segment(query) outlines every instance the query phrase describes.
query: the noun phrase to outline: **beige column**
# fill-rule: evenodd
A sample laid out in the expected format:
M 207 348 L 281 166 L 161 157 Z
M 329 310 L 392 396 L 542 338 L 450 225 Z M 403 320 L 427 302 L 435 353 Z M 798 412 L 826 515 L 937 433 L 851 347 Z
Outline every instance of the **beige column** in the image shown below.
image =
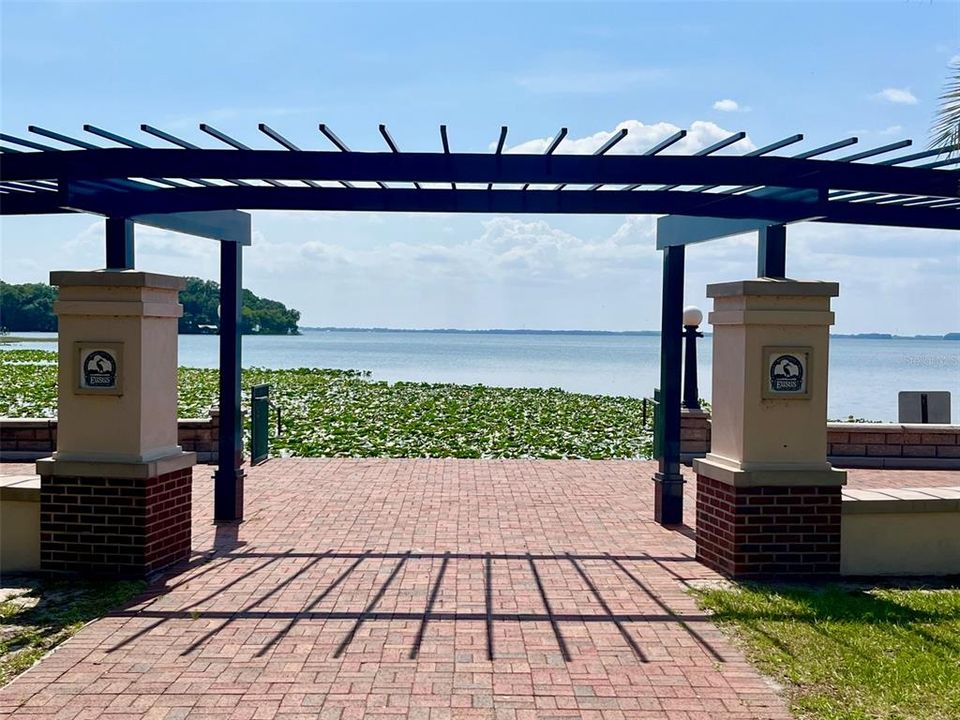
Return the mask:
M 796 574 L 829 574 L 839 561 L 839 515 L 840 487 L 845 481 L 845 473 L 833 470 L 827 460 L 827 397 L 829 353 L 829 328 L 835 320 L 829 303 L 838 293 L 838 283 L 765 278 L 709 285 L 706 293 L 715 301 L 709 320 L 713 327 L 712 449 L 705 458 L 693 461 L 698 477 L 698 552 L 707 563 L 733 575 Z
M 182 278 L 131 270 L 51 272 L 51 284 L 61 287 L 54 309 L 59 319 L 59 369 L 57 449 L 52 456 L 36 462 L 41 484 L 41 563 L 45 569 L 110 574 L 139 575 L 183 558 L 190 550 L 190 490 L 195 454 L 183 452 L 177 441 L 177 320 L 183 312 L 177 294 L 186 285 Z

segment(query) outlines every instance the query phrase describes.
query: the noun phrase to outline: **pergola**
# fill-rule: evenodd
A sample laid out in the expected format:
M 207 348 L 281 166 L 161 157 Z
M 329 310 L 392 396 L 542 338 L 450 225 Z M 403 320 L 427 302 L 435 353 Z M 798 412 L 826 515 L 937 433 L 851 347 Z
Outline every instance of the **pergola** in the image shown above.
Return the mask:
M 610 152 L 629 132 L 622 128 L 591 155 L 555 154 L 568 131 L 563 127 L 541 155 L 504 153 L 508 127 L 502 126 L 494 153 L 452 152 L 446 125 L 440 125 L 441 152 L 402 152 L 384 124 L 378 127 L 388 149 L 382 152 L 354 152 L 325 124 L 318 128 L 336 150 L 304 150 L 264 123 L 257 126 L 275 149 L 254 149 L 206 123 L 198 127 L 220 144 L 216 149 L 204 148 L 144 123 L 142 139 L 167 143 L 161 148 L 87 124 L 83 131 L 112 144 L 108 147 L 32 125 L 27 129 L 70 150 L 0 132 L 0 215 L 90 213 L 106 217 L 106 268 L 129 269 L 134 267 L 134 224 L 139 223 L 220 241 L 220 407 L 222 423 L 215 476 L 215 522 L 231 522 L 243 519 L 242 420 L 240 407 L 242 246 L 251 244 L 251 217 L 236 208 L 397 212 L 583 214 L 658 214 L 657 245 L 663 252 L 661 348 L 662 452 L 656 477 L 656 519 L 665 524 L 682 522 L 682 477 L 680 470 L 681 348 L 685 245 L 749 231 L 758 231 L 758 277 L 785 278 L 786 224 L 804 221 L 960 230 L 960 179 L 958 147 L 917 152 L 873 160 L 911 145 L 905 140 L 829 159 L 822 157 L 858 143 L 854 137 L 789 155 L 773 154 L 804 139 L 795 134 L 741 155 L 715 154 L 747 137 L 741 131 L 690 155 L 664 153 L 687 134 L 682 130 L 640 154 L 615 154 Z

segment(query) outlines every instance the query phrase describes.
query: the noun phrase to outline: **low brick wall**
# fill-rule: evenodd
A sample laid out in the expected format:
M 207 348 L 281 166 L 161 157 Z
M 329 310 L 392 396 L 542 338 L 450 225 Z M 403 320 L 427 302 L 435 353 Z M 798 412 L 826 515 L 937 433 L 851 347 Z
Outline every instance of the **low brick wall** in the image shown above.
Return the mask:
M 777 578 L 785 576 L 830 576 L 839 574 L 841 557 L 841 486 L 809 487 L 736 487 L 698 474 L 696 506 L 697 559 L 718 572 L 736 578 Z
M 955 468 L 960 466 L 960 425 L 914 424 L 843 423 L 828 423 L 828 455 L 834 464 L 843 467 Z
M 198 463 L 216 464 L 218 456 L 218 447 L 220 428 L 220 416 L 219 409 L 210 409 L 208 418 L 184 419 L 178 419 L 178 443 L 184 452 L 196 452 Z
M 46 457 L 56 450 L 57 432 L 57 419 L 29 418 L 0 418 L 0 458 L 9 461 L 28 461 Z M 211 409 L 209 418 L 190 418 L 178 420 L 178 443 L 185 452 L 195 452 L 199 463 L 216 464 L 217 458 L 220 423 L 219 409 Z
M 41 476 L 40 503 L 40 563 L 43 571 L 114 577 L 142 577 L 189 557 L 191 547 L 192 467 L 182 469 L 148 478 L 81 477 L 55 475 Z
M 682 409 L 680 433 L 681 445 L 681 461 L 688 463 L 694 458 L 703 457 L 710 451 L 711 436 L 711 422 L 709 413 L 701 410 L 690 410 Z
M 950 469 L 960 469 L 960 425 L 863 423 L 840 423 L 832 422 L 827 424 L 828 436 L 828 458 L 834 466 L 853 468 Z M 705 456 L 710 451 L 711 433 L 711 422 L 709 413 L 683 410 L 681 417 L 681 459 L 688 464 L 694 458 Z

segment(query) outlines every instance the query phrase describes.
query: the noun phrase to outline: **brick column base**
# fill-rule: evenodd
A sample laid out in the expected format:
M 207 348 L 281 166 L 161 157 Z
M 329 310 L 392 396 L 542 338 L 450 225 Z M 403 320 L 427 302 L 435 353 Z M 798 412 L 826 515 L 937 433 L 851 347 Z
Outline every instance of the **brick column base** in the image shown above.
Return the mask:
M 840 570 L 841 486 L 738 487 L 698 474 L 696 504 L 696 553 L 698 560 L 716 571 L 735 578 L 818 577 L 838 575 Z
M 122 578 L 140 578 L 189 557 L 191 549 L 192 491 L 192 468 L 188 467 L 152 477 L 141 478 L 90 477 L 52 474 L 41 476 L 41 569 L 45 571 Z

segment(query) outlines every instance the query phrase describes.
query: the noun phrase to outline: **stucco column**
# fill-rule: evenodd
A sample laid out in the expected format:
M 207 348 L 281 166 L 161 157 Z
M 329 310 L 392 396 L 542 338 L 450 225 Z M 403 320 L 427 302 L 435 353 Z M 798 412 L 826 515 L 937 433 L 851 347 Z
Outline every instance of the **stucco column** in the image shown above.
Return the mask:
M 847 474 L 833 469 L 827 460 L 827 377 L 829 353 L 829 329 L 834 320 L 829 299 L 838 295 L 838 283 L 767 278 L 709 285 L 706 294 L 715 300 L 709 321 L 713 326 L 712 452 L 693 462 L 697 477 L 697 557 L 707 565 L 735 577 L 768 577 L 782 575 L 829 575 L 839 573 L 841 489 Z
M 56 452 L 36 463 L 41 479 L 41 568 L 48 571 L 138 577 L 189 557 L 191 542 L 191 483 L 196 454 L 183 452 L 177 441 L 177 320 L 183 312 L 177 294 L 185 285 L 183 278 L 129 270 L 51 272 L 51 284 L 59 286 L 60 293 L 54 309 L 59 319 L 58 427 Z

